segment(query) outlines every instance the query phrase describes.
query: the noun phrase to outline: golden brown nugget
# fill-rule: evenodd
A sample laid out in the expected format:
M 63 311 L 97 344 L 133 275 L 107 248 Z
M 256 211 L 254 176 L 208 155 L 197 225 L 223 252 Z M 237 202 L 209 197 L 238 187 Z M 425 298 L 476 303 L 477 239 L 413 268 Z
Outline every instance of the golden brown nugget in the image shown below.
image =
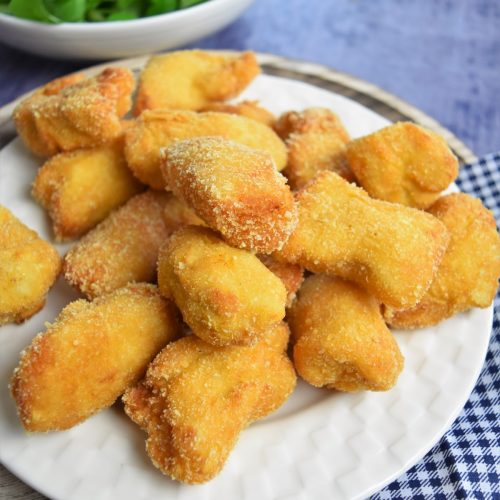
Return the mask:
M 167 193 L 167 198 L 165 202 L 164 216 L 164 220 L 170 232 L 173 232 L 185 225 L 194 225 L 205 226 L 205 223 L 182 201 L 171 193 Z
M 145 379 L 135 387 L 128 390 L 123 397 L 126 414 L 148 434 L 146 449 L 154 465 L 165 474 L 177 480 L 190 484 L 206 482 L 219 473 L 235 445 L 242 430 L 253 422 L 266 416 L 279 408 L 293 391 L 296 383 L 296 376 L 292 365 L 285 353 L 262 343 L 252 346 L 216 347 L 206 343 L 194 336 L 178 340 L 166 347 L 155 359 L 149 368 Z
M 73 246 L 64 258 L 63 271 L 65 279 L 88 298 L 91 299 L 119 288 L 130 282 L 153 282 L 156 276 L 156 264 L 160 247 L 172 231 L 167 226 L 164 219 L 164 212 L 167 193 L 148 191 L 132 198 L 124 205 L 114 212 Z
M 165 204 L 164 219 L 167 226 L 172 233 L 186 225 L 206 226 L 202 219 L 200 219 L 189 206 L 171 193 L 167 193 L 168 197 Z M 282 280 L 287 290 L 289 297 L 294 296 L 303 280 L 303 274 L 304 270 L 300 266 L 278 261 L 271 255 L 264 255 L 262 254 L 257 256 L 268 268 Z
M 259 105 L 258 101 L 245 100 L 237 103 L 231 104 L 223 102 L 214 102 L 205 107 L 202 111 L 210 111 L 221 112 L 239 115 L 258 121 L 268 126 L 272 127 L 276 120 L 276 117 L 269 111 Z
M 287 293 L 283 282 L 263 265 L 257 257 L 245 251 L 231 247 L 223 241 L 211 229 L 195 226 L 187 226 L 174 233 L 161 250 L 158 261 L 158 282 L 160 290 L 165 296 L 173 299 L 181 311 L 184 320 L 198 337 L 214 345 L 238 345 L 254 343 L 272 326 L 284 318 Z
M 224 239 L 234 246 L 266 254 L 282 247 L 297 223 L 297 211 L 292 194 L 285 178 L 277 171 L 270 155 L 218 137 L 203 137 L 175 143 L 162 151 L 163 158 L 162 171 L 169 187 L 177 197 L 183 200 L 211 227 L 221 233 Z
M 44 157 L 52 156 L 60 152 L 93 147 L 115 139 L 122 133 L 122 125 L 120 119 L 131 107 L 131 96 L 134 86 L 134 78 L 129 70 L 121 68 L 107 68 L 98 75 L 68 86 L 64 82 L 59 86 L 63 89 L 58 92 L 58 85 L 54 84 L 54 88 L 44 92 L 38 92 L 24 100 L 14 111 L 13 118 L 17 130 L 27 148 L 37 155 Z
M 304 270 L 301 266 L 280 261 L 276 259 L 271 255 L 258 255 L 259 260 L 283 282 L 287 291 L 287 300 L 286 307 L 290 307 L 296 297 L 296 293 L 299 289 L 304 279 Z
M 56 240 L 61 241 L 79 237 L 105 218 L 112 210 L 118 207 L 143 189 L 128 168 L 124 157 L 122 141 L 119 140 L 99 147 L 58 154 L 46 162 L 38 172 L 33 185 L 32 195 L 47 210 L 52 221 Z
M 394 386 L 403 368 L 404 359 L 393 336 L 385 324 L 380 311 L 379 303 L 369 294 L 356 285 L 338 278 L 333 278 L 323 275 L 313 275 L 306 279 L 298 294 L 298 298 L 289 311 L 288 320 L 295 343 L 293 353 L 294 365 L 299 375 L 311 385 L 350 392 L 364 390 L 380 391 L 387 390 Z
M 245 145 L 252 148 L 268 152 L 272 157 L 278 170 L 282 170 L 285 166 L 287 153 L 285 145 L 277 135 L 268 127 L 254 120 L 241 116 L 215 112 L 197 113 L 186 111 L 148 111 L 143 113 L 133 126 L 127 131 L 125 152 L 128 165 L 139 180 L 155 189 L 164 189 L 165 181 L 162 176 L 160 166 L 160 150 L 170 145 L 176 141 L 205 136 L 219 136 Z
M 40 238 L 36 232 L 30 229 L 21 222 L 7 209 L 0 204 L 0 325 L 12 322 L 20 323 L 39 311 L 44 306 L 47 293 L 59 274 L 61 266 L 61 259 L 58 253 L 49 243 Z
M 284 352 L 287 349 L 290 337 L 290 330 L 288 324 L 284 321 L 283 321 L 271 327 L 262 337 L 256 345 L 263 343 L 272 348 L 280 352 Z
M 339 117 L 328 108 L 309 108 L 301 112 L 292 111 L 281 115 L 274 127 L 278 134 L 286 143 L 288 147 L 288 162 L 284 173 L 287 177 L 293 190 L 301 189 L 321 171 L 330 170 L 335 172 L 350 181 L 354 181 L 354 176 L 350 170 L 345 157 L 345 147 L 350 138 Z
M 436 275 L 428 291 L 415 307 L 404 311 L 396 311 L 386 307 L 384 313 L 387 323 L 397 328 L 417 328 L 431 326 L 462 311 L 475 307 L 485 308 L 491 305 L 496 293 L 500 271 L 500 241 L 493 214 L 482 205 L 481 201 L 463 193 L 457 193 L 442 197 L 429 208 L 429 212 L 439 219 L 448 229 L 451 236 L 450 243 Z
M 64 89 L 70 86 L 80 82 L 86 78 L 83 73 L 73 73 L 53 80 L 44 85 L 33 92 L 33 95 L 38 94 L 42 95 L 47 96 L 55 95 L 59 93 Z
M 155 285 L 137 284 L 125 287 L 91 302 L 80 300 L 71 303 L 64 308 L 53 324 L 49 324 L 46 331 L 36 336 L 30 346 L 22 353 L 20 362 L 13 375 L 11 388 L 22 424 L 27 431 L 40 432 L 69 429 L 102 409 L 111 406 L 126 389 L 136 383 L 144 374 L 150 361 L 168 342 L 176 338 L 180 330 L 174 305 L 161 297 Z
M 297 227 L 281 251 L 275 255 L 281 260 L 298 264 L 313 272 L 337 276 L 353 281 L 374 295 L 379 301 L 397 309 L 413 307 L 423 297 L 436 273 L 449 241 L 449 235 L 445 226 L 432 215 L 400 205 L 371 199 L 364 190 L 349 183 L 333 172 L 321 172 L 307 187 L 298 194 L 299 220 Z
M 134 114 L 138 115 L 146 109 L 183 109 L 196 111 L 201 109 L 213 101 L 222 101 L 235 97 L 261 72 L 254 54 L 250 51 L 234 55 L 198 50 L 179 51 L 151 57 L 141 74 Z
M 360 138 L 349 143 L 346 150 L 347 160 L 359 183 L 372 197 L 413 207 L 424 209 L 431 205 L 456 178 L 458 174 L 458 162 L 443 138 L 431 131 L 409 122 L 403 122 L 392 125 L 367 136 Z

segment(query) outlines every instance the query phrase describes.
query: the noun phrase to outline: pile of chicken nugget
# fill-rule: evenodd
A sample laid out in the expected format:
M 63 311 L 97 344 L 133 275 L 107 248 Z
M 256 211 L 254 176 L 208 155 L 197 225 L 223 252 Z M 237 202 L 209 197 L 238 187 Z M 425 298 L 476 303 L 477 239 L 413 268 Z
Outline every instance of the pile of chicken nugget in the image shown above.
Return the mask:
M 337 391 L 385 391 L 394 386 L 405 364 L 390 327 L 409 329 L 431 326 L 469 308 L 491 305 L 500 272 L 500 240 L 492 214 L 476 198 L 460 193 L 441 195 L 458 175 L 458 162 L 441 136 L 412 123 L 398 123 L 353 141 L 333 111 L 322 107 L 287 112 L 277 118 L 253 100 L 229 104 L 261 71 L 254 55 L 192 51 L 153 56 L 142 71 L 137 86 L 131 71 L 114 66 L 89 79 L 78 73 L 47 84 L 18 105 L 13 117 L 26 148 L 46 161 L 36 174 L 31 194 L 51 218 L 55 241 L 76 240 L 64 258 L 7 210 L 0 206 L 0 324 L 24 321 L 43 307 L 46 294 L 60 273 L 85 297 L 69 304 L 23 352 L 10 384 L 23 428 L 32 433 L 72 428 L 121 397 L 126 414 L 147 434 L 146 449 L 155 467 L 183 483 L 202 483 L 220 473 L 243 428 L 277 410 L 296 388 L 296 373 L 309 384 Z

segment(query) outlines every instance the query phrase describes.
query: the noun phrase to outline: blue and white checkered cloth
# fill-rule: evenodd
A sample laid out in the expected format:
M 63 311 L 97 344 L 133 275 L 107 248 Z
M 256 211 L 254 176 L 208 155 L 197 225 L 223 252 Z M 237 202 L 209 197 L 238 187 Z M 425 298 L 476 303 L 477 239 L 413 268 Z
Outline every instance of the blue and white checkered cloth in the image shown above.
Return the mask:
M 476 386 L 463 410 L 450 429 L 441 440 L 419 463 L 398 479 L 373 496 L 373 500 L 414 499 L 489 499 L 500 500 L 500 294 L 497 293 L 492 335 L 486 361 Z M 477 162 L 464 166 L 461 170 L 457 184 L 461 190 L 477 197 L 493 212 L 498 225 L 500 221 L 500 153 L 486 156 Z

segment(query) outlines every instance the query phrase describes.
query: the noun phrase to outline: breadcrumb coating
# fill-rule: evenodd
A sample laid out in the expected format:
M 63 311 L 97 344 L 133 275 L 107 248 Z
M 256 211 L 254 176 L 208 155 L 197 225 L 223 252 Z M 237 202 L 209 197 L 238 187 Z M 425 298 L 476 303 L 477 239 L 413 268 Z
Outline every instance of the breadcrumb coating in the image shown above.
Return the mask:
M 283 282 L 287 291 L 287 300 L 286 307 L 289 308 L 295 299 L 296 294 L 304 280 L 304 270 L 301 266 L 280 261 L 275 258 L 271 255 L 257 255 L 260 261 Z
M 350 139 L 349 135 L 338 116 L 327 108 L 308 108 L 301 112 L 291 111 L 283 114 L 275 124 L 274 128 L 280 137 L 286 142 L 288 149 L 288 162 L 284 173 L 288 179 L 292 189 L 297 190 L 303 187 L 321 171 L 326 170 L 333 171 L 351 182 L 355 179 L 345 159 L 345 148 Z
M 167 193 L 167 198 L 165 202 L 164 220 L 170 232 L 173 232 L 185 225 L 192 225 L 205 226 L 205 223 L 196 215 L 192 209 L 188 207 L 185 203 L 171 193 Z
M 76 238 L 84 234 L 102 220 L 111 212 L 143 189 L 142 185 L 136 179 L 127 167 L 123 152 L 123 141 L 119 139 L 108 144 L 91 149 L 87 149 L 58 154 L 46 162 L 38 172 L 33 184 L 32 195 L 47 210 L 52 221 L 56 240 L 60 241 Z
M 349 143 L 346 150 L 347 160 L 359 183 L 371 196 L 378 199 L 402 204 L 408 206 L 423 209 L 429 207 L 456 178 L 458 174 L 458 162 L 444 139 L 435 133 L 411 122 L 401 122 L 387 127 L 372 134 L 355 140 Z
M 23 426 L 28 432 L 41 432 L 68 429 L 83 421 L 101 409 L 111 406 L 120 395 L 143 376 L 149 363 L 164 346 L 179 335 L 180 327 L 173 304 L 161 297 L 156 287 L 145 284 L 134 284 L 90 302 L 78 300 L 67 305 L 52 324 L 48 324 L 46 331 L 36 336 L 29 347 L 21 353 L 21 359 L 12 377 L 11 388 Z
M 73 73 L 53 80 L 44 85 L 33 92 L 33 96 L 37 94 L 47 96 L 55 95 L 59 93 L 64 89 L 70 86 L 80 82 L 87 77 L 82 73 Z
M 156 189 L 165 189 L 165 181 L 162 176 L 160 166 L 160 150 L 178 141 L 197 137 L 212 136 L 219 136 L 269 153 L 272 157 L 278 170 L 282 170 L 286 164 L 287 153 L 285 145 L 272 129 L 254 120 L 241 116 L 216 112 L 197 113 L 189 111 L 169 111 L 160 110 L 144 112 L 127 132 L 125 151 L 127 162 L 136 177 L 146 184 Z
M 165 204 L 168 197 L 166 193 L 147 191 L 132 198 L 124 205 L 112 213 L 108 217 L 73 246 L 64 258 L 63 271 L 65 279 L 73 286 L 90 299 L 115 290 L 131 282 L 153 282 L 156 276 L 156 264 L 160 247 L 168 237 L 171 231 L 167 226 L 164 219 Z
M 154 465 L 171 478 L 190 484 L 202 483 L 211 479 L 221 471 L 242 430 L 255 421 L 264 417 L 278 409 L 291 394 L 296 384 L 296 377 L 292 364 L 284 353 L 264 344 L 249 346 L 215 347 L 194 336 L 189 336 L 169 345 L 158 355 L 149 368 L 145 379 L 135 387 L 127 391 L 123 397 L 126 414 L 148 434 L 146 449 Z
M 221 112 L 239 115 L 255 120 L 271 127 L 275 124 L 276 118 L 271 112 L 259 105 L 258 101 L 245 100 L 237 103 L 231 104 L 223 102 L 214 102 L 203 108 L 203 111 L 208 111 Z
M 337 276 L 353 281 L 374 295 L 379 301 L 397 309 L 409 308 L 419 302 L 431 284 L 448 245 L 449 235 L 445 226 L 432 215 L 401 205 L 371 199 L 364 190 L 349 183 L 333 172 L 321 172 L 308 186 L 298 193 L 299 219 L 297 227 L 281 251 L 276 253 L 277 259 L 298 264 L 313 272 Z
M 222 53 L 198 50 L 186 50 L 157 55 L 150 58 L 141 74 L 137 95 L 134 114 L 138 115 L 147 109 L 183 109 L 197 111 L 214 101 L 222 101 L 235 97 L 244 90 L 253 79 L 260 73 L 260 68 L 253 52 L 248 52 L 232 55 Z
M 122 133 L 122 125 L 120 119 L 131 107 L 131 94 L 135 85 L 132 73 L 127 69 L 112 67 L 105 69 L 97 76 L 80 81 L 67 86 L 72 80 L 60 81 L 55 83 L 47 89 L 35 93 L 20 103 L 13 113 L 14 122 L 17 130 L 27 148 L 35 154 L 42 157 L 50 157 L 60 152 L 93 147 L 115 139 Z
M 404 311 L 395 311 L 385 306 L 384 315 L 387 322 L 397 328 L 417 328 L 431 326 L 460 312 L 475 307 L 485 308 L 492 304 L 497 290 L 500 273 L 500 239 L 492 212 L 485 208 L 480 200 L 463 193 L 457 193 L 440 198 L 427 210 L 446 226 L 451 236 L 450 243 L 429 290 L 415 307 Z
M 187 226 L 174 233 L 161 250 L 158 261 L 158 282 L 160 290 L 165 296 L 173 299 L 181 311 L 184 320 L 198 337 L 209 343 L 216 345 L 237 345 L 250 344 L 259 340 L 269 328 L 284 318 L 287 293 L 283 282 L 262 264 L 257 257 L 243 250 L 234 248 L 225 243 L 211 229 L 195 226 Z
M 259 340 L 255 345 L 264 344 L 280 352 L 285 352 L 287 349 L 290 337 L 290 330 L 287 322 L 283 321 L 276 325 L 272 326 Z
M 266 254 L 282 247 L 297 223 L 297 212 L 292 194 L 286 180 L 276 169 L 272 158 L 265 152 L 254 150 L 240 144 L 217 137 L 202 137 L 185 141 L 179 141 L 162 150 L 162 172 L 169 187 L 179 198 L 183 200 L 211 227 L 220 232 L 225 240 L 234 246 Z
M 313 275 L 306 279 L 298 294 L 298 298 L 289 311 L 288 319 L 294 341 L 293 357 L 296 370 L 303 379 L 314 386 L 351 392 L 363 390 L 382 391 L 388 390 L 394 386 L 403 368 L 404 359 L 393 336 L 385 324 L 380 311 L 379 303 L 369 294 L 356 285 L 338 278 L 333 278 L 323 275 Z
M 13 322 L 20 323 L 30 317 L 43 308 L 48 290 L 54 283 L 60 272 L 61 266 L 61 258 L 52 245 L 40 238 L 36 232 L 30 229 L 21 222 L 6 208 L 0 205 L 0 325 Z

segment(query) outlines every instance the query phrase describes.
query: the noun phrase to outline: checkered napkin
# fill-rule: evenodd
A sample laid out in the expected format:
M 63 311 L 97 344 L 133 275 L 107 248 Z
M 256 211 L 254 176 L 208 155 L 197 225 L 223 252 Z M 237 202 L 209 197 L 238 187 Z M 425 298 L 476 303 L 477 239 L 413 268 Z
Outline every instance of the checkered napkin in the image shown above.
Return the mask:
M 477 384 L 468 401 L 458 418 L 441 440 L 422 460 L 405 474 L 372 497 L 373 500 L 402 499 L 491 499 L 500 500 L 500 295 L 497 291 L 492 335 L 486 361 Z M 477 197 L 494 213 L 498 226 L 500 222 L 500 153 L 486 156 L 477 162 L 465 166 L 461 170 L 457 184 L 461 190 Z

